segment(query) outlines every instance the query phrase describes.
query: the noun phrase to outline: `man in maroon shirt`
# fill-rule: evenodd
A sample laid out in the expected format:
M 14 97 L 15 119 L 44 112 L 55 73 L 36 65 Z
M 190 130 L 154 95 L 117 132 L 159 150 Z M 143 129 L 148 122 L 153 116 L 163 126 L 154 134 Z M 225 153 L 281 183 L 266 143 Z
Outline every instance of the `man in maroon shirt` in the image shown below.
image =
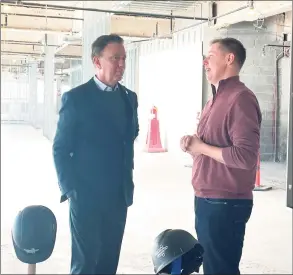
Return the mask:
M 192 177 L 192 182 L 195 192 L 195 227 L 199 241 L 205 249 L 203 266 L 205 274 L 240 274 L 239 267 L 242 251 L 246 225 L 250 217 L 253 205 L 253 197 L 252 193 L 255 183 L 257 162 L 260 146 L 260 128 L 262 118 L 258 102 L 254 94 L 239 80 L 239 73 L 246 59 L 246 50 L 238 40 L 230 38 L 212 40 L 208 54 L 204 61 L 206 76 L 212 86 L 213 96 L 204 108 L 199 123 L 196 135 L 182 137 L 180 144 L 183 151 L 188 152 L 194 158 Z

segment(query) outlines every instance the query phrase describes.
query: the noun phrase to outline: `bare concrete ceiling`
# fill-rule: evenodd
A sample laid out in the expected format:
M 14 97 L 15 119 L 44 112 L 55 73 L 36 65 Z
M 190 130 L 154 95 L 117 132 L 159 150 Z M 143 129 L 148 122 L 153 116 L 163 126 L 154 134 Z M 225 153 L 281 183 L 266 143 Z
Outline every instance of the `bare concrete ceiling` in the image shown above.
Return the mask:
M 33 60 L 42 60 L 46 43 L 45 33 L 55 33 L 57 38 L 52 46 L 56 48 L 56 63 L 59 59 L 63 67 L 70 63 L 63 60 L 80 59 L 82 54 L 82 30 L 84 1 L 13 1 L 1 0 L 1 64 L 19 64 Z M 182 20 L 189 18 L 191 22 L 197 22 L 201 17 L 208 18 L 211 14 L 208 8 L 211 1 L 92 1 L 95 9 L 107 10 L 112 13 L 111 22 L 111 31 L 131 39 L 133 37 L 148 38 L 153 36 L 155 28 L 159 23 L 160 35 L 165 35 L 170 34 L 170 15 L 174 16 L 173 23 L 177 21 L 176 17 Z M 279 7 L 288 9 L 288 1 L 257 1 L 258 9 L 264 13 L 271 13 Z M 219 5 L 218 12 L 222 14 L 229 10 L 229 5 L 233 4 L 235 8 L 247 4 L 247 1 L 218 1 Z M 247 14 L 239 12 L 233 15 L 219 19 L 217 24 L 231 21 L 230 23 L 237 21 L 246 20 Z M 143 13 L 139 17 L 137 13 Z
M 9 66 L 25 66 L 32 62 L 37 62 L 41 72 L 43 65 L 45 46 L 48 45 L 55 47 L 55 67 L 57 71 L 69 69 L 70 65 L 70 60 L 80 60 L 82 53 L 82 33 L 83 15 L 84 9 L 90 4 L 85 1 L 13 1 L 1 0 L 1 60 L 2 70 L 9 70 Z M 204 1 L 93 1 L 89 7 L 98 10 L 104 10 L 117 12 L 112 14 L 111 24 L 112 28 L 112 32 L 119 34 L 127 40 L 152 37 L 158 24 L 160 24 L 160 35 L 170 33 L 170 20 L 170 16 L 195 16 L 194 10 L 198 9 L 199 5 Z M 45 34 L 55 33 L 56 41 L 50 44 L 46 41 Z M 169 18 L 164 18 L 164 15 Z

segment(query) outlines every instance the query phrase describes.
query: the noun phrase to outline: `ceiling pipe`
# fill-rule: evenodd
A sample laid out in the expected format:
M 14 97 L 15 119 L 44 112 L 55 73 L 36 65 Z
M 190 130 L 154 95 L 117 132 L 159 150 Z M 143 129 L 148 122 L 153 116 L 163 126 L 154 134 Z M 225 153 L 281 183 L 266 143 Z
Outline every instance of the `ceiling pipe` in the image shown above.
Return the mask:
M 234 10 L 212 17 L 211 16 L 208 20 L 208 22 L 204 21 L 201 21 L 184 28 L 174 31 L 172 34 L 187 30 L 194 27 L 201 25 L 205 23 L 207 23 L 216 19 L 229 15 L 242 10 L 249 8 L 251 9 L 253 6 L 253 1 L 248 1 L 248 3 L 244 6 L 238 8 Z
M 196 17 L 185 16 L 175 15 L 160 14 L 150 13 L 135 12 L 127 11 L 107 10 L 92 8 L 75 7 L 71 6 L 54 5 L 50 4 L 43 4 L 26 2 L 22 2 L 17 5 L 17 6 L 21 7 L 34 8 L 55 9 L 68 10 L 77 11 L 75 10 L 85 11 L 98 12 L 107 13 L 111 13 L 116 15 L 125 16 L 146 17 L 161 19 L 176 19 L 197 20 L 201 20 L 206 21 L 210 20 L 208 18 Z M 13 5 L 14 6 L 10 1 L 1 0 L 1 4 Z
M 38 15 L 30 14 L 14 13 L 1 12 L 1 14 L 15 16 L 31 17 L 40 18 L 47 18 L 56 19 L 73 20 L 78 20 L 83 21 L 83 18 L 66 17 L 60 16 Z
M 39 42 L 32 42 L 24 41 L 8 40 L 1 40 L 2 45 L 3 44 L 10 45 L 8 44 L 13 45 L 20 45 L 37 46 L 45 46 L 45 45 Z M 83 45 L 77 44 L 69 44 L 72 46 L 81 46 Z M 58 47 L 61 45 L 50 45 L 52 44 L 46 46 Z
M 25 32 L 29 32 L 29 33 L 33 32 L 37 32 L 57 34 L 66 34 L 71 35 L 78 34 L 78 32 L 74 32 L 67 30 L 59 30 L 45 29 L 29 28 L 31 29 L 26 28 L 16 27 L 4 27 L 6 28 L 2 28 L 1 31 L 13 31 L 20 32 L 18 31 Z
M 284 49 L 286 48 L 290 48 L 290 45 L 283 45 L 269 44 L 265 44 L 262 49 L 262 55 L 265 56 L 266 55 L 265 52 L 266 47 L 280 47 Z
M 21 64 L 23 65 L 19 64 L 1 64 L 1 67 L 28 67 L 26 68 L 31 67 L 30 65 L 26 64 Z
M 9 51 L 1 51 L 1 55 L 6 55 L 4 54 L 11 55 L 17 55 L 30 56 L 45 57 L 45 55 L 43 54 L 31 52 L 25 52 Z M 81 60 L 82 58 L 78 56 L 62 55 L 55 55 L 54 59 L 55 58 L 71 59 L 76 60 Z

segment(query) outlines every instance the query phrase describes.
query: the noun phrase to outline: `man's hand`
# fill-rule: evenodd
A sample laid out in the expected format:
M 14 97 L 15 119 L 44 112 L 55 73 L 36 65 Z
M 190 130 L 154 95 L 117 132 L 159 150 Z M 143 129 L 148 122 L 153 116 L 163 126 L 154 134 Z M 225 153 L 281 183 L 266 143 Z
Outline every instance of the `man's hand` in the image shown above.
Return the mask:
M 181 138 L 180 142 L 180 146 L 183 151 L 188 153 L 194 158 L 200 155 L 204 155 L 210 157 L 219 162 L 225 164 L 222 154 L 222 148 L 220 148 L 206 144 L 196 135 L 190 136 L 192 135 L 186 135 Z
M 192 136 L 190 135 L 186 135 L 182 137 L 180 141 L 180 146 L 183 152 L 186 152 L 188 147 L 189 146 L 192 139 Z
M 198 156 L 199 155 L 204 155 L 214 159 L 215 160 L 221 163 L 225 164 L 222 154 L 222 148 L 220 148 L 213 146 L 209 145 L 205 143 L 196 135 L 194 135 L 189 142 L 189 146 L 186 148 L 186 152 L 190 154 L 194 157 Z
M 197 135 L 193 135 L 190 140 L 186 151 L 191 154 L 194 155 L 202 154 L 202 151 L 204 143 Z

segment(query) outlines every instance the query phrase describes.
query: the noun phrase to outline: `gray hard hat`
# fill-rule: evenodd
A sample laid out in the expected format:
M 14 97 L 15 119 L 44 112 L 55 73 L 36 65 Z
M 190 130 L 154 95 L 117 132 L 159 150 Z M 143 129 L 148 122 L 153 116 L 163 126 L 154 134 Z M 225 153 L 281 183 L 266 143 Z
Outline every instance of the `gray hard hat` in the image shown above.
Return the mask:
M 203 248 L 195 238 L 188 232 L 184 230 L 180 229 L 167 229 L 160 233 L 155 239 L 152 254 L 152 261 L 154 266 L 154 270 L 156 274 L 160 274 L 164 273 L 171 274 L 172 265 L 180 258 L 180 268 L 179 266 L 180 274 L 190 274 L 194 272 L 198 272 L 203 260 Z
M 12 240 L 15 252 L 18 259 L 23 262 L 29 264 L 35 264 L 47 260 L 51 255 L 53 251 L 56 239 L 57 223 L 55 216 L 52 211 L 48 208 L 44 206 L 40 205 L 32 205 L 25 208 L 18 213 L 15 219 L 14 224 L 12 230 Z

